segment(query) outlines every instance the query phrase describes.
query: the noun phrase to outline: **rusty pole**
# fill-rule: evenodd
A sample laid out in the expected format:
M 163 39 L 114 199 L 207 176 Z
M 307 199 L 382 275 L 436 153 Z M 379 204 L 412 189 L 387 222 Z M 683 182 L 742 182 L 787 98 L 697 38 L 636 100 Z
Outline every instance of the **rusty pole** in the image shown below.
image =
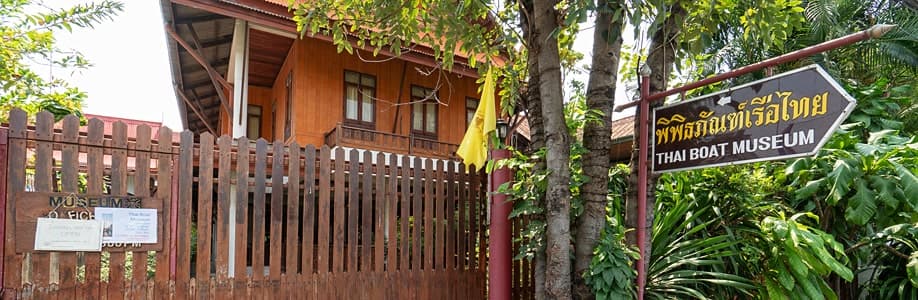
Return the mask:
M 802 58 L 856 43 L 865 40 L 880 37 L 893 29 L 897 25 L 877 24 L 865 30 L 788 53 L 688 84 L 658 93 L 650 94 L 649 87 L 650 68 L 645 64 L 640 70 L 641 82 L 641 99 L 615 107 L 615 112 L 635 106 L 640 105 L 636 122 L 638 122 L 638 145 L 639 157 L 638 161 L 637 224 L 636 235 L 640 256 L 636 265 L 638 273 L 637 284 L 637 300 L 643 300 L 644 290 L 646 285 L 645 250 L 646 246 L 644 240 L 647 235 L 646 213 L 648 176 L 649 121 L 649 107 L 650 103 L 661 100 L 668 96 L 684 92 L 763 69 Z
M 512 203 L 507 201 L 507 195 L 503 193 L 497 193 L 498 187 L 504 183 L 511 181 L 513 176 L 512 171 L 507 167 L 502 167 L 494 170 L 491 174 L 491 208 L 489 248 L 489 262 L 488 266 L 489 276 L 489 299 L 500 300 L 511 300 L 512 280 L 512 251 L 511 244 L 512 238 L 509 217 L 512 210 Z M 510 158 L 510 151 L 506 149 L 491 149 L 491 156 L 494 161 Z

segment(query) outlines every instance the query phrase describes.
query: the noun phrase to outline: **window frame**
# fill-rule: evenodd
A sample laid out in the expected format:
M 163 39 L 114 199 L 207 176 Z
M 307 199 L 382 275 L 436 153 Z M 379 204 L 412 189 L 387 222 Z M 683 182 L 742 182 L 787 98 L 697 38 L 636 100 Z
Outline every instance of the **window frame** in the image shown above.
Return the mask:
M 466 109 L 466 128 L 468 128 L 471 124 L 472 119 L 473 119 L 478 107 L 480 104 L 480 99 L 471 97 L 466 97 L 465 107 Z M 475 103 L 474 107 L 470 107 L 469 105 L 470 101 L 474 101 Z M 470 119 L 469 117 L 470 113 L 472 117 Z
M 285 114 L 284 133 L 284 139 L 285 141 L 291 137 L 292 133 L 292 107 L 293 75 L 292 69 L 288 74 L 285 82 L 286 84 Z
M 412 104 L 411 111 L 411 133 L 422 138 L 437 140 L 438 136 L 440 119 L 439 112 L 439 104 L 434 100 L 429 99 L 422 101 L 423 97 L 416 97 L 413 92 L 415 88 L 422 89 L 426 92 L 425 94 L 429 95 L 431 93 L 439 94 L 436 90 L 422 86 L 412 84 L 409 96 L 410 94 Z M 423 129 L 417 129 L 414 127 L 415 109 L 415 105 L 423 105 L 422 113 L 422 122 L 421 122 Z M 426 130 L 426 125 L 428 120 L 428 116 L 426 113 L 426 109 L 429 104 L 434 106 L 433 114 L 434 122 L 434 129 L 432 132 Z
M 342 119 L 344 124 L 351 126 L 375 130 L 377 118 L 377 104 L 374 98 L 377 96 L 378 78 L 374 75 L 345 69 L 342 75 L 343 84 L 342 109 Z M 357 89 L 357 109 L 356 113 L 357 119 L 352 119 L 348 118 L 347 97 L 347 92 L 349 87 L 353 87 Z M 371 121 L 366 121 L 362 120 L 363 113 L 363 103 L 365 99 L 362 90 L 365 88 L 370 88 L 373 94 L 370 99 L 371 109 Z M 352 83 L 347 80 L 348 73 L 352 73 L 357 74 L 357 83 Z M 373 86 L 367 86 L 363 84 L 363 79 L 367 77 L 373 79 Z
M 246 129 L 246 137 L 250 140 L 256 140 L 259 138 L 263 137 L 262 130 L 262 126 L 264 114 L 263 107 L 260 105 L 251 104 L 247 104 Z M 251 128 L 254 123 L 257 127 L 257 136 L 253 137 L 249 135 Z M 253 114 L 253 108 L 257 108 L 258 112 L 257 114 Z M 256 118 L 258 122 L 250 122 L 252 118 Z

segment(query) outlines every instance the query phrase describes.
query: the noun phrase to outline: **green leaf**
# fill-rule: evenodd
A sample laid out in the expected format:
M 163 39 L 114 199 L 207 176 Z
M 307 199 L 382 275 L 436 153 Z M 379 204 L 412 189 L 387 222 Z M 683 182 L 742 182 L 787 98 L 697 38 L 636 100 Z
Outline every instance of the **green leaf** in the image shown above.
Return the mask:
M 888 130 L 883 130 L 875 132 L 871 132 L 869 135 L 868 140 L 868 144 L 875 144 L 881 139 L 888 136 L 892 136 L 897 134 L 897 130 L 892 130 L 886 129 Z
M 814 195 L 818 191 L 825 181 L 825 178 L 821 178 L 819 179 L 810 181 L 805 184 L 804 187 L 800 188 L 795 191 L 795 198 L 798 200 L 803 200 L 808 198 Z
M 908 201 L 912 206 L 913 210 L 918 208 L 918 187 L 918 178 L 908 169 L 901 165 L 896 165 L 896 170 L 899 176 L 900 184 L 903 188 L 904 194 L 908 196 Z
M 913 287 L 918 288 L 918 250 L 910 254 L 908 262 L 906 266 L 907 270 L 908 278 L 911 283 Z
M 898 208 L 899 204 L 899 200 L 905 198 L 903 191 L 897 186 L 896 182 L 878 175 L 871 175 L 867 177 L 871 186 L 877 193 L 876 197 L 880 201 L 889 209 L 894 210 Z
M 877 210 L 877 205 L 875 201 L 875 194 L 868 186 L 866 182 L 862 180 L 858 180 L 855 184 L 857 193 L 849 199 L 848 206 L 845 211 L 845 219 L 859 225 L 864 225 L 874 216 Z
M 856 176 L 857 172 L 845 159 L 838 159 L 834 165 L 833 170 L 826 175 L 831 185 L 830 191 L 829 204 L 833 205 L 837 204 L 839 200 L 843 199 L 845 195 L 850 191 L 850 186 L 853 180 Z

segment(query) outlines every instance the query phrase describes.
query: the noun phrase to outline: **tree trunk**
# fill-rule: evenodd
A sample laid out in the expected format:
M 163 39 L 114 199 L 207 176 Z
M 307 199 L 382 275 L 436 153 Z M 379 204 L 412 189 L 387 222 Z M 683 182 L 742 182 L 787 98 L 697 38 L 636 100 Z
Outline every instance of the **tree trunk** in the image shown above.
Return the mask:
M 687 11 L 677 2 L 670 7 L 668 13 L 663 15 L 666 19 L 660 29 L 652 35 L 650 47 L 646 63 L 652 71 L 650 78 L 650 94 L 666 90 L 666 80 L 671 74 L 678 43 L 677 37 L 680 32 Z M 638 150 L 636 144 L 638 140 L 638 112 L 635 113 L 634 138 L 635 145 L 632 150 L 631 161 L 631 173 L 628 180 L 629 187 L 626 196 L 625 211 L 625 225 L 630 228 L 637 228 L 637 192 Z M 648 179 L 646 221 L 647 234 L 644 241 L 639 241 L 645 245 L 643 256 L 644 258 L 642 267 L 646 271 L 649 264 L 651 249 L 651 231 L 653 224 L 653 212 L 655 205 L 655 188 L 658 177 L 650 173 Z M 637 245 L 635 231 L 629 231 L 625 237 L 630 245 Z M 651 109 L 662 104 L 658 102 L 650 105 Z M 648 151 L 648 162 L 652 162 L 652 157 Z
M 599 1 L 595 23 L 590 74 L 588 83 L 586 103 L 589 109 L 597 109 L 604 114 L 602 122 L 589 122 L 585 124 L 583 140 L 584 146 L 588 151 L 583 156 L 583 171 L 587 180 L 582 189 L 583 205 L 583 212 L 577 221 L 574 247 L 575 256 L 573 280 L 574 284 L 573 290 L 575 299 L 592 299 L 596 297 L 582 276 L 588 271 L 602 228 L 605 226 L 610 163 L 611 131 L 611 120 L 614 104 L 615 86 L 622 42 L 622 13 L 613 21 L 613 15 L 622 8 L 618 2 Z
M 522 11 L 520 27 L 527 45 L 527 67 L 529 75 L 529 79 L 524 97 L 527 111 L 527 118 L 530 128 L 530 154 L 544 147 L 545 143 L 539 84 L 538 59 L 539 48 L 537 43 L 539 34 L 533 27 L 533 20 L 531 20 L 533 9 L 531 0 L 520 1 Z M 534 257 L 533 279 L 534 291 L 534 300 L 546 300 L 545 289 L 545 249 L 541 247 L 536 250 Z M 535 162 L 533 173 L 537 173 L 545 169 L 544 156 Z M 531 222 L 544 222 L 545 218 L 544 214 L 533 214 Z M 537 206 L 544 207 L 544 195 L 534 201 Z
M 569 165 L 570 139 L 564 118 L 560 58 L 556 35 L 546 34 L 535 41 L 539 48 L 538 58 L 539 88 L 542 105 L 542 114 L 545 127 L 546 153 L 546 166 L 549 173 L 547 180 L 546 205 L 546 258 L 545 279 L 546 296 L 550 299 L 571 299 L 571 294 L 570 195 L 570 170 Z M 535 30 L 541 33 L 552 33 L 558 26 L 558 14 L 555 9 L 558 0 L 533 0 Z

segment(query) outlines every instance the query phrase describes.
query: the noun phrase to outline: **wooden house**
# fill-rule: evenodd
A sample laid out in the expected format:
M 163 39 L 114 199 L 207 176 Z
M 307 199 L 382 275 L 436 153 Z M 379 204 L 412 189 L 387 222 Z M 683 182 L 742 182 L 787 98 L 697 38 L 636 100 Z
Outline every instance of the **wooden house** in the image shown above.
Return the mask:
M 468 66 L 466 57 L 457 56 L 455 66 L 449 72 L 440 68 L 429 47 L 413 45 L 394 58 L 385 51 L 375 58 L 369 49 L 338 53 L 329 36 L 320 35 L 299 37 L 286 0 L 162 0 L 161 5 L 164 18 L 174 84 L 183 125 L 195 133 L 210 132 L 216 135 L 229 134 L 235 137 L 262 138 L 300 144 L 339 146 L 439 158 L 452 158 L 479 101 L 477 72 Z

